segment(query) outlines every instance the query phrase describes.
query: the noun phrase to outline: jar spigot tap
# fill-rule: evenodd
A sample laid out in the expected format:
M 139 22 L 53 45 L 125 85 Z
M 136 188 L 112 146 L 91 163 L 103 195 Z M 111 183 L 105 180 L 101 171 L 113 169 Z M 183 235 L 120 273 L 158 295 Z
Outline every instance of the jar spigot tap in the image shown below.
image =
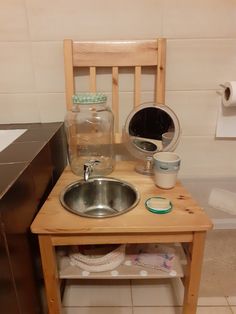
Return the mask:
M 93 168 L 95 165 L 100 163 L 100 161 L 98 160 L 90 160 L 84 164 L 84 181 L 87 181 L 92 173 L 93 172 Z

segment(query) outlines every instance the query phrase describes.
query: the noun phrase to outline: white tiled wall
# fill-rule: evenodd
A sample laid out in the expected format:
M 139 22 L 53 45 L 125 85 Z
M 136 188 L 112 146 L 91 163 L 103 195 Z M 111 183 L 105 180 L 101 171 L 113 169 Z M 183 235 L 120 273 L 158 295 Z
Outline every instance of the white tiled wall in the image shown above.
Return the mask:
M 236 80 L 236 0 L 121 0 L 117 1 L 99 0 L 0 0 L 0 123 L 29 122 L 46 122 L 63 120 L 65 112 L 62 41 L 65 37 L 80 40 L 137 39 L 163 37 L 168 38 L 167 53 L 167 103 L 178 114 L 182 128 L 181 143 L 177 149 L 183 159 L 181 175 L 191 175 L 236 175 L 236 144 L 234 140 L 215 140 L 214 136 L 218 109 L 220 105 L 220 97 L 216 92 L 219 88 L 219 84 L 231 80 Z M 133 82 L 130 73 L 122 73 L 121 97 L 122 103 L 121 128 L 131 107 L 132 98 L 131 91 Z M 142 100 L 146 101 L 152 99 L 153 73 L 146 72 L 143 79 L 144 94 Z M 108 93 L 109 85 L 109 73 L 103 73 L 98 83 L 99 89 Z M 84 81 L 80 90 L 87 90 Z

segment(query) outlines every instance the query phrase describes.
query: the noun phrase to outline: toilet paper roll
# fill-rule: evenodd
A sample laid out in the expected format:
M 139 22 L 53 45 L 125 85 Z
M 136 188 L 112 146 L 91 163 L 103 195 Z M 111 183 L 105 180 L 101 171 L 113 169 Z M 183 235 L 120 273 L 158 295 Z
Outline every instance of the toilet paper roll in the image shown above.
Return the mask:
M 222 98 L 222 102 L 225 107 L 231 107 L 236 106 L 236 81 L 233 81 L 229 82 L 225 82 L 227 83 L 223 84 L 224 88 L 224 90 Z

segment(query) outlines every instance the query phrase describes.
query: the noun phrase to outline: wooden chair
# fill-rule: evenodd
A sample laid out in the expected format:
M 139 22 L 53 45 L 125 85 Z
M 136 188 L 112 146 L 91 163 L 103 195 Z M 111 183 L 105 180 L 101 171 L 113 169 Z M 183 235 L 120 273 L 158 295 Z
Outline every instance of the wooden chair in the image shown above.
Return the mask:
M 158 104 L 164 104 L 165 100 L 165 67 L 166 45 L 166 40 L 162 37 L 161 39 L 147 40 L 123 41 L 103 41 L 87 42 L 73 41 L 70 39 L 64 39 L 64 53 L 65 75 L 65 86 L 67 109 L 69 110 L 72 106 L 72 95 L 76 92 L 74 79 L 75 73 L 75 69 L 83 67 L 89 68 L 90 84 L 88 90 L 91 92 L 96 92 L 96 68 L 103 67 L 111 67 L 112 71 L 112 109 L 115 119 L 115 132 L 118 132 L 119 120 L 119 67 L 134 67 L 134 106 L 138 106 L 141 102 L 141 83 L 142 67 L 151 66 L 155 67 L 155 97 L 154 101 Z

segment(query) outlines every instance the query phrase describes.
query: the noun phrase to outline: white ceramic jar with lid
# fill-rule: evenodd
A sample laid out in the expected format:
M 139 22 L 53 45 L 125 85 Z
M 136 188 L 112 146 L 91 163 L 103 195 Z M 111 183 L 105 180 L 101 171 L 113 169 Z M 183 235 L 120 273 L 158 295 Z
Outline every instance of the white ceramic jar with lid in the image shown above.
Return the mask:
M 112 111 L 107 105 L 107 99 L 106 95 L 99 93 L 82 93 L 73 96 L 73 105 L 72 110 L 67 112 L 65 119 L 65 128 L 67 137 L 68 149 L 68 157 L 71 169 L 76 175 L 83 175 L 85 163 L 96 161 L 96 163 L 93 168 L 93 175 L 106 175 L 112 172 L 114 166 L 113 149 L 114 127 L 114 120 Z

